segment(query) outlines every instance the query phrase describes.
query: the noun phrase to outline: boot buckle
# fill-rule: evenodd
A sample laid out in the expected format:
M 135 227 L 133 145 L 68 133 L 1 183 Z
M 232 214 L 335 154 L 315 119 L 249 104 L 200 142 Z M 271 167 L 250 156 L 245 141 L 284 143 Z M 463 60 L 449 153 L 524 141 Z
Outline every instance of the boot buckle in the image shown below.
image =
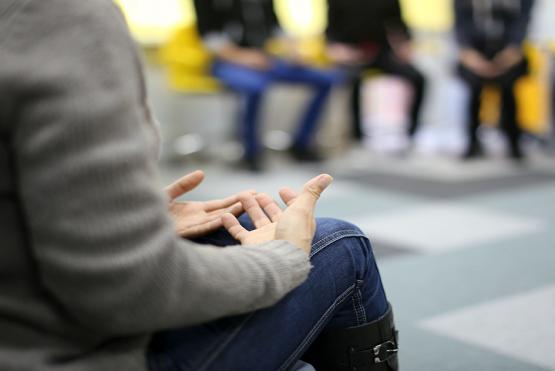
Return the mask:
M 374 361 L 375 364 L 387 362 L 390 358 L 394 356 L 398 353 L 398 349 L 394 341 L 390 340 L 375 346 L 373 349 Z

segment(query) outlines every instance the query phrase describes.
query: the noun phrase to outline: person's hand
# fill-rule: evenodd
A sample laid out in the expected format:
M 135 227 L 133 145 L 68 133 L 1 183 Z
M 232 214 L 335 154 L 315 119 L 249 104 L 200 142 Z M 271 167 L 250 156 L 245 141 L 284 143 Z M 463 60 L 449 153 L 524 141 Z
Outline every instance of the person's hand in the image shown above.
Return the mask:
M 508 70 L 517 64 L 523 59 L 523 55 L 521 49 L 515 46 L 508 46 L 497 54 L 494 58 L 493 61 L 499 69 L 504 72 Z
M 262 51 L 255 49 L 238 47 L 233 45 L 228 45 L 218 51 L 218 57 L 229 62 L 245 66 L 253 69 L 264 70 L 271 68 L 272 64 L 272 59 Z
M 412 46 L 410 42 L 406 40 L 401 40 L 391 44 L 395 56 L 401 63 L 405 64 L 409 64 L 412 60 L 413 57 Z
M 299 195 L 289 188 L 280 189 L 280 196 L 288 208 L 282 210 L 272 198 L 265 194 L 259 194 L 255 196 L 244 193 L 239 196 L 245 210 L 255 225 L 256 230 L 248 231 L 242 227 L 236 217 L 230 214 L 224 215 L 222 219 L 224 226 L 232 236 L 244 245 L 258 244 L 276 240 L 286 240 L 310 254 L 312 240 L 314 236 L 316 225 L 314 215 L 315 206 L 321 194 L 334 179 L 325 173 L 308 181 Z
M 169 210 L 175 224 L 176 231 L 181 237 L 188 238 L 193 238 L 201 236 L 213 231 L 221 227 L 222 223 L 221 216 L 227 213 L 234 215 L 239 215 L 244 211 L 238 195 L 231 196 L 224 199 L 201 202 L 190 201 L 182 202 L 175 201 L 178 197 L 195 189 L 204 180 L 204 174 L 200 169 L 185 176 L 165 188 L 165 190 L 169 197 Z M 254 191 L 248 191 L 244 194 L 249 194 L 254 193 Z
M 266 70 L 270 68 L 272 64 L 271 58 L 264 53 L 260 51 L 252 49 L 243 49 L 238 59 L 239 63 L 251 68 L 261 70 Z
M 404 34 L 400 32 L 392 31 L 387 33 L 387 38 L 392 49 L 394 55 L 401 63 L 406 64 L 411 63 L 413 56 L 412 45 L 410 39 Z
M 499 69 L 495 64 L 489 61 L 478 52 L 472 49 L 463 49 L 460 53 L 460 59 L 462 64 L 473 72 L 482 77 L 487 78 L 493 78 L 499 75 L 501 71 Z
M 346 65 L 354 65 L 359 64 L 364 62 L 364 53 L 359 49 L 346 44 L 334 42 L 327 45 L 327 55 L 334 63 Z

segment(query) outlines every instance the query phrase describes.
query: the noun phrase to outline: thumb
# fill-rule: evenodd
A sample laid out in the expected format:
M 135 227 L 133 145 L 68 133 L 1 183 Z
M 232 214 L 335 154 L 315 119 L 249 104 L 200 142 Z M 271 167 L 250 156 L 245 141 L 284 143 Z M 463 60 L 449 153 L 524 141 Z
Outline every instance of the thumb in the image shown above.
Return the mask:
M 310 180 L 305 184 L 303 189 L 297 199 L 294 203 L 300 202 L 301 207 L 314 208 L 319 198 L 322 193 L 331 183 L 333 179 L 330 175 L 326 174 L 322 174 Z

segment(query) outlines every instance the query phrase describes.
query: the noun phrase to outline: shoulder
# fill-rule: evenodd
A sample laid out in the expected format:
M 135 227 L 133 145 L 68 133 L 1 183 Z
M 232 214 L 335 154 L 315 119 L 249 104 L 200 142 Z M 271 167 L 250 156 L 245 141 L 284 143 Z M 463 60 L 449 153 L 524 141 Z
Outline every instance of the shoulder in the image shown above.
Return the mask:
M 115 37 L 119 34 L 127 34 L 127 29 L 124 18 L 119 10 L 111 0 L 91 0 L 83 1 L 61 0 L 15 0 L 10 8 L 12 10 L 9 19 L 4 19 L 4 15 L 0 15 L 0 24 L 5 28 L 0 42 L 6 47 L 17 43 L 17 47 L 31 47 L 40 45 L 44 41 L 51 42 L 60 37 L 69 41 L 76 38 L 82 39 L 93 38 L 103 35 L 110 34 Z
M 14 60 L 18 61 L 17 66 L 21 68 L 27 67 L 38 72 L 69 68 L 77 71 L 86 68 L 98 68 L 112 64 L 131 64 L 136 51 L 134 43 L 130 35 L 123 15 L 111 0 L 89 0 L 85 1 L 65 0 L 18 0 L 19 7 L 4 35 L 0 45 L 6 57 L 10 56 Z
M 109 0 L 89 0 L 85 1 L 65 0 L 16 0 L 24 3 L 13 17 L 6 35 L 0 45 L 0 97 L 9 97 L 9 101 L 2 105 L 1 110 L 11 114 L 34 102 L 51 100 L 55 103 L 59 101 L 73 102 L 79 99 L 93 101 L 115 99 L 120 95 L 130 99 L 140 96 L 140 73 L 136 47 L 129 33 L 124 19 L 118 8 Z

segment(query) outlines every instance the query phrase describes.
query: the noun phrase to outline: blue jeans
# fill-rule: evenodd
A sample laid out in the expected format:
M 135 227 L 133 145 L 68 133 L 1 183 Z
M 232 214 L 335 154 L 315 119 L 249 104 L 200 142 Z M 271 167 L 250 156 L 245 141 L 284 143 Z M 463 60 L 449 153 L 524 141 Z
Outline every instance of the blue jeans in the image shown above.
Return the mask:
M 313 267 L 307 280 L 272 307 L 243 315 L 225 318 L 201 325 L 162 332 L 154 335 L 147 356 L 151 371 L 217 370 L 236 371 L 255 370 L 286 370 L 296 363 L 323 329 L 342 328 L 364 324 L 379 318 L 386 312 L 388 305 L 379 273 L 368 238 L 354 225 L 335 219 L 322 218 L 317 220 L 317 230 L 313 243 L 311 258 Z M 221 230 L 199 240 L 199 242 L 224 246 L 238 243 L 225 231 Z M 243 217 L 240 222 L 248 228 L 254 228 L 249 220 Z
M 263 96 L 272 83 L 281 82 L 307 85 L 315 89 L 315 94 L 302 118 L 294 139 L 294 145 L 303 148 L 309 147 L 327 98 L 333 85 L 341 79 L 338 71 L 317 69 L 289 63 L 279 60 L 275 60 L 271 68 L 267 70 L 258 70 L 219 60 L 214 62 L 212 70 L 213 75 L 230 88 L 244 95 L 246 101 L 243 114 L 241 130 L 245 151 L 245 157 L 254 158 L 258 153 L 260 149 L 257 132 L 259 111 Z

